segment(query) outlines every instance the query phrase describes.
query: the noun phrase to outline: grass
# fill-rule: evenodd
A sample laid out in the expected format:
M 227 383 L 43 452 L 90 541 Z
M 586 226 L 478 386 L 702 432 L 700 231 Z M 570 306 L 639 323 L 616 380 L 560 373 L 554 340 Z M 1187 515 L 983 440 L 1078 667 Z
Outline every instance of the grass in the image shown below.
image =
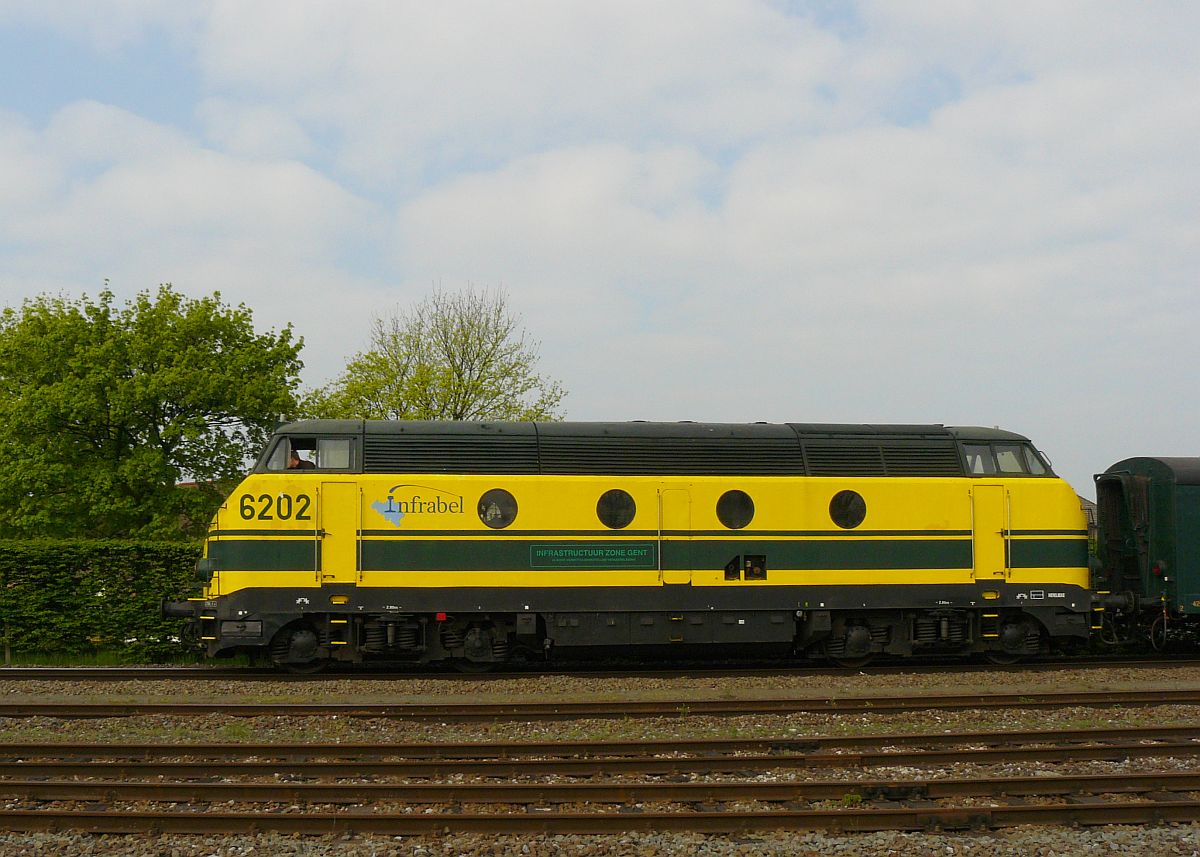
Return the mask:
M 250 743 L 254 741 L 257 733 L 252 729 L 250 725 L 242 722 L 223 723 L 215 732 L 216 738 L 220 742 L 239 743 Z

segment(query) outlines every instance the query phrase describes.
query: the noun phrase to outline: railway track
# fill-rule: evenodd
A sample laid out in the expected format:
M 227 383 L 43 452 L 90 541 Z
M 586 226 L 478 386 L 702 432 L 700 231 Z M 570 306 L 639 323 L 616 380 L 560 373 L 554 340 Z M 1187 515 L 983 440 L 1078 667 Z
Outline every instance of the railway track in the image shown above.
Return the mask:
M 301 717 L 326 716 L 451 721 L 548 720 L 596 718 L 712 716 L 846 712 L 898 712 L 920 710 L 987 709 L 1006 708 L 1118 707 L 1200 704 L 1200 687 L 1142 690 L 948 694 L 926 693 L 916 696 L 751 696 L 744 698 L 608 699 L 508 702 L 283 703 L 171 702 L 0 702 L 0 718 L 48 717 L 73 719 L 154 715 L 191 717 L 213 714 L 241 717 Z
M 647 742 L 535 742 L 511 744 L 294 745 L 118 745 L 0 744 L 0 828 L 21 831 L 70 829 L 99 832 L 254 832 L 420 834 L 440 831 L 594 833 L 635 830 L 748 831 L 822 829 L 837 831 L 989 828 L 1028 824 L 1097 824 L 1193 821 L 1200 817 L 1199 726 L 1190 727 L 1024 732 Z M 1040 769 L 1034 775 L 997 777 L 987 772 L 999 763 L 1143 759 L 1164 755 L 1191 765 L 1168 770 L 1078 774 Z M 948 757 L 981 773 L 951 777 L 913 777 L 912 769 L 941 767 Z M 841 779 L 811 778 L 812 771 L 855 768 Z
M 465 760 L 476 759 L 504 759 L 686 755 L 707 753 L 740 756 L 750 753 L 810 753 L 879 747 L 954 750 L 969 746 L 1004 747 L 1122 743 L 1187 743 L 1200 741 L 1200 724 L 1075 729 L 980 731 L 821 736 L 579 741 L 447 742 L 425 743 L 282 743 L 112 743 L 0 742 L 0 760 L 54 759 L 59 760 L 138 759 L 176 759 L 187 758 L 211 760 L 252 757 L 263 760 L 332 759 L 382 760 L 388 758 Z
M 848 810 L 771 810 L 758 812 L 723 809 L 713 812 L 697 811 L 688 813 L 643 811 L 632 813 L 418 814 L 316 813 L 148 812 L 103 810 L 91 811 L 0 811 L 0 826 L 10 831 L 30 832 L 72 829 L 90 833 L 255 834 L 267 831 L 296 834 L 372 833 L 397 836 L 446 833 L 487 833 L 608 834 L 635 831 L 684 831 L 723 834 L 787 830 L 825 830 L 833 832 L 862 832 L 888 830 L 934 831 L 975 830 L 1031 825 L 1087 825 L 1191 823 L 1200 815 L 1200 801 L 1112 802 L 1031 806 L 948 808 L 934 809 L 909 807 Z
M 753 665 L 707 664 L 662 665 L 652 670 L 602 664 L 536 665 L 526 670 L 473 673 L 461 673 L 433 667 L 359 666 L 338 667 L 309 675 L 296 675 L 269 667 L 175 666 L 0 666 L 0 681 L 108 682 L 163 681 L 327 682 L 345 678 L 366 681 L 402 681 L 407 678 L 439 678 L 449 682 L 481 683 L 544 675 L 582 677 L 640 678 L 842 676 L 849 674 L 872 676 L 896 673 L 945 673 L 976 672 L 1012 673 L 1066 670 L 1146 669 L 1163 670 L 1200 666 L 1200 657 L 1136 658 L 1080 658 L 1023 661 L 1008 665 L 984 664 L 978 661 L 910 660 L 866 666 L 856 670 L 813 664 L 759 666 Z
M 884 675 L 898 673 L 940 674 L 979 672 L 1004 673 L 1038 672 L 1065 669 L 1170 669 L 1200 666 L 1200 658 L 1179 657 L 1156 659 L 1138 657 L 1125 659 L 1103 658 L 1034 660 L 1010 665 L 996 665 L 977 662 L 911 661 L 876 664 L 853 670 L 839 667 L 804 664 L 762 666 L 712 665 L 666 665 L 653 669 L 639 669 L 601 664 L 537 665 L 525 670 L 465 674 L 429 667 L 365 667 L 335 668 L 315 674 L 293 674 L 266 667 L 160 666 L 136 667 L 0 667 L 0 680 L 92 681 L 105 682 L 155 680 L 188 681 L 223 681 L 326 682 L 350 679 L 384 681 L 420 677 L 472 684 L 529 677 L 533 675 L 556 675 L 574 677 L 648 678 L 814 676 L 837 676 L 849 674 Z
M 524 806 L 603 803 L 625 805 L 640 803 L 762 802 L 841 801 L 852 795 L 855 802 L 868 800 L 897 801 L 956 799 L 963 797 L 1019 798 L 1089 794 L 1169 794 L 1173 797 L 1200 789 L 1200 771 L 1108 775 L 1038 776 L 977 779 L 876 779 L 793 782 L 515 783 L 430 783 L 408 784 L 372 783 L 179 783 L 154 781 L 94 782 L 23 780 L 0 781 L 0 797 L 12 800 L 109 802 L 130 801 L 201 804 L 237 802 L 304 804 L 368 804 L 394 801 L 409 806 L 468 804 L 518 804 Z
M 739 772 L 942 765 L 950 763 L 989 765 L 1019 762 L 1118 761 L 1132 758 L 1191 757 L 1200 755 L 1200 726 L 1054 732 L 958 733 L 935 735 L 850 736 L 794 739 L 723 739 L 719 740 L 476 744 L 304 744 L 116 745 L 0 744 L 0 777 L 169 777 L 179 781 L 212 776 L 279 776 L 331 778 L 482 776 L 486 777 L 574 776 L 593 777 L 612 774 L 675 775 L 683 773 L 726 774 Z

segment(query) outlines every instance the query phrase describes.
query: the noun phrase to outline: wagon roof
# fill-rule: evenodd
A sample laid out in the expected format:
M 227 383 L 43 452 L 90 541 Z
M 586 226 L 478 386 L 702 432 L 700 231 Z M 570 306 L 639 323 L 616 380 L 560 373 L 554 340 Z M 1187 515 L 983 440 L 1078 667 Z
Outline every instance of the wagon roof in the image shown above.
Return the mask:
M 1176 485 L 1200 485 L 1200 457 L 1163 457 L 1143 456 L 1123 460 L 1109 467 L 1105 474 L 1132 473 L 1138 475 L 1147 475 L 1160 478 L 1170 478 Z

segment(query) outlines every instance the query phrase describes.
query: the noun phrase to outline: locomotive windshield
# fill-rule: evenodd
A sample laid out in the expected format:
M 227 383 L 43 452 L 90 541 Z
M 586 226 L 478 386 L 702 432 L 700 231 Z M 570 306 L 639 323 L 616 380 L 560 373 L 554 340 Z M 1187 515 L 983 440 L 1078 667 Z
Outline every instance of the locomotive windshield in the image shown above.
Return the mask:
M 1047 475 L 1050 471 L 1033 447 L 1027 444 L 1006 442 L 989 444 L 964 444 L 963 448 L 968 467 L 968 472 L 972 475 Z

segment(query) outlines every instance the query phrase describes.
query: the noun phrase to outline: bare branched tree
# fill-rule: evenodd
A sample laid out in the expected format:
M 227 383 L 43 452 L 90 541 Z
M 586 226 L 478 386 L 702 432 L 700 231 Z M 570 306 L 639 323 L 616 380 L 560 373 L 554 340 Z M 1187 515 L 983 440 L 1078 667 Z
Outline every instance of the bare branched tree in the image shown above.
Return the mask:
M 453 294 L 438 290 L 407 312 L 400 311 L 373 319 L 370 347 L 350 360 L 344 372 L 333 383 L 310 394 L 304 408 L 315 417 L 456 420 L 560 420 L 559 406 L 565 394 L 559 383 L 537 373 L 537 343 L 530 339 L 510 309 L 505 292 L 470 288 Z

